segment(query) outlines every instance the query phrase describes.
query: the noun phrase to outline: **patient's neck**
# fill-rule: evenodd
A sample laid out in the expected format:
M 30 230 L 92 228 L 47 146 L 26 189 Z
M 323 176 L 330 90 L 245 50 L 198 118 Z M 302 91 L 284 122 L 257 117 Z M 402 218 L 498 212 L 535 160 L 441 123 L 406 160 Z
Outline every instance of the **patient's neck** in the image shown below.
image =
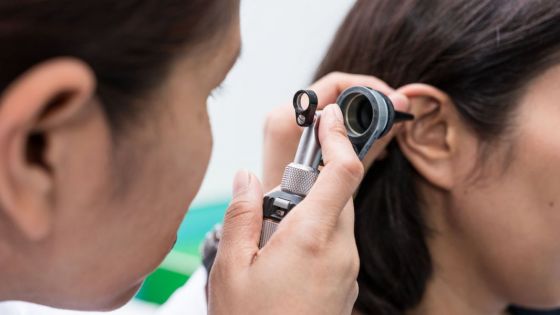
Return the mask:
M 423 192 L 429 194 L 429 208 L 422 212 L 426 214 L 427 223 L 434 232 L 427 240 L 428 246 L 432 260 L 433 273 L 427 284 L 425 292 L 421 302 L 416 308 L 408 312 L 407 315 L 493 315 L 506 314 L 507 301 L 493 291 L 489 281 L 484 277 L 473 253 L 468 250 L 469 246 L 459 237 L 455 233 L 454 229 L 446 224 L 444 214 L 452 211 L 444 193 L 431 190 Z
M 0 279 L 2 279 L 0 282 L 0 301 L 12 300 L 16 298 L 16 295 L 14 295 L 15 287 L 17 287 L 19 281 L 13 278 L 13 265 L 10 260 L 10 255 L 7 246 L 3 240 L 0 234 Z
M 0 301 L 15 300 L 20 300 L 23 292 L 27 291 L 24 289 L 25 281 L 20 276 L 19 278 L 21 263 L 16 259 L 16 255 L 14 252 L 13 237 L 11 237 L 9 228 L 0 217 L 0 295 Z
M 504 315 L 508 313 L 505 311 L 506 305 L 486 292 L 485 288 L 481 286 L 477 289 L 474 281 L 468 281 L 464 285 L 458 284 L 456 285 L 454 280 L 450 280 L 435 274 L 433 279 L 428 285 L 423 299 L 419 306 L 407 313 L 407 315 L 446 315 L 450 314 L 459 315 Z

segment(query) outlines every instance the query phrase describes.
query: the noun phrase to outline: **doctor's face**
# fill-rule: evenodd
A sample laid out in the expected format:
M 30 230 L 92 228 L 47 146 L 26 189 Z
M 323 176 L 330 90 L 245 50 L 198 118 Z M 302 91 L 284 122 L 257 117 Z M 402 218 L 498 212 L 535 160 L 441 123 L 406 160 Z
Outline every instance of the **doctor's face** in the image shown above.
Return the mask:
M 50 194 L 47 217 L 35 217 L 33 223 L 46 221 L 46 228 L 37 240 L 28 240 L 9 219 L 0 216 L 0 239 L 11 239 L 0 245 L 0 258 L 7 257 L 13 266 L 14 283 L 18 282 L 8 297 L 66 308 L 85 309 L 109 309 L 117 307 L 128 301 L 138 289 L 146 275 L 159 265 L 174 244 L 177 230 L 200 186 L 210 158 L 212 140 L 206 104 L 209 95 L 221 82 L 234 64 L 240 49 L 238 5 L 236 2 L 233 19 L 218 34 L 172 62 L 168 76 L 161 79 L 161 85 L 147 97 L 139 99 L 140 114 L 131 118 L 123 130 L 117 132 L 111 128 L 98 100 L 94 97 L 89 102 L 78 123 L 61 127 L 52 139 L 63 139 L 59 154 L 52 154 L 53 161 L 62 161 L 52 169 L 54 188 Z M 55 141 L 44 145 L 56 145 Z

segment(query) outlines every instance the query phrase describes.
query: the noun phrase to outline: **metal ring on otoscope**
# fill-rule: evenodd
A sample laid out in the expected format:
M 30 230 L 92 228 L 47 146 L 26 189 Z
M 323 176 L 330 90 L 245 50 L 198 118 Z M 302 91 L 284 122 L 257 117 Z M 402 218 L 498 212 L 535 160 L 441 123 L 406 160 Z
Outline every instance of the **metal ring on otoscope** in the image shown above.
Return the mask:
M 391 122 L 391 116 L 393 116 L 393 107 L 391 101 L 384 97 L 382 93 L 367 87 L 357 86 L 345 90 L 339 97 L 337 101 L 342 110 L 348 132 L 349 139 L 359 142 L 363 142 L 372 137 L 378 138 L 385 134 Z M 360 109 L 366 109 L 370 111 L 368 121 L 360 124 L 359 120 L 363 117 Z

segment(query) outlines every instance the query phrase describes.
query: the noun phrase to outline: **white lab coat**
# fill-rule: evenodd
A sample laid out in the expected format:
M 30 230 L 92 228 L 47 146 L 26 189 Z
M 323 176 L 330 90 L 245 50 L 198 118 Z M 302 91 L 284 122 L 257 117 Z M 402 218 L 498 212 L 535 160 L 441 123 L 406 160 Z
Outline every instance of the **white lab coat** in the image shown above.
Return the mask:
M 207 274 L 205 269 L 202 267 L 197 270 L 183 287 L 177 290 L 169 300 L 162 306 L 158 308 L 152 305 L 133 300 L 122 308 L 116 311 L 100 313 L 98 312 L 86 312 L 63 310 L 56 309 L 30 303 L 14 301 L 0 302 L 0 315 L 207 315 L 206 296 L 205 289 L 207 278 Z

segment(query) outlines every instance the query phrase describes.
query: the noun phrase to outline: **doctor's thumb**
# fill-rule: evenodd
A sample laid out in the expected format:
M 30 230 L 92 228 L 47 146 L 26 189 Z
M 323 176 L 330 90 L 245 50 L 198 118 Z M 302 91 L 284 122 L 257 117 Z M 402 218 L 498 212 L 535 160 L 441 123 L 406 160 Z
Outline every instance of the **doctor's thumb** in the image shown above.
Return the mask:
M 247 171 L 239 171 L 235 177 L 233 187 L 233 198 L 227 210 L 224 218 L 223 233 L 219 248 L 220 258 L 230 260 L 228 263 L 245 265 L 249 265 L 252 261 L 254 256 L 258 251 L 258 245 L 262 221 L 262 206 L 263 194 L 261 185 L 256 176 Z

